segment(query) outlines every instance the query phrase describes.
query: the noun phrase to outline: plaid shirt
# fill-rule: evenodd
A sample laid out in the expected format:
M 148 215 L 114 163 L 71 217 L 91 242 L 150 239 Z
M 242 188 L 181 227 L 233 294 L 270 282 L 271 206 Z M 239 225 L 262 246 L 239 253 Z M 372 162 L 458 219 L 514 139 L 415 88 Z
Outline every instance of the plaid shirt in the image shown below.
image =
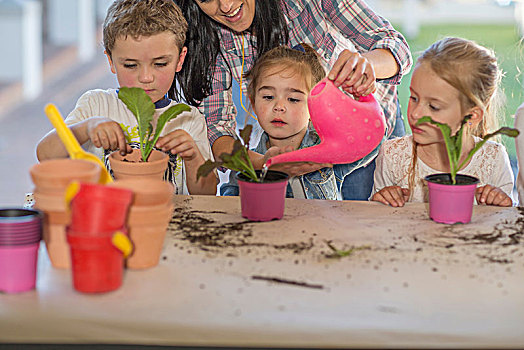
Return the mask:
M 290 33 L 290 47 L 302 42 L 310 44 L 322 57 L 324 67 L 328 73 L 342 50 L 348 49 L 362 53 L 376 49 L 389 49 L 395 58 L 400 68 L 398 74 L 390 78 L 378 81 L 375 96 L 384 110 L 388 128 L 387 136 L 394 130 L 397 105 L 397 94 L 396 87 L 404 74 L 408 73 L 412 64 L 412 60 L 408 45 L 403 36 L 392 27 L 388 21 L 374 13 L 363 0 L 281 0 L 281 5 L 286 16 Z M 248 71 L 253 65 L 257 50 L 251 43 L 256 43 L 256 38 L 247 33 L 239 34 L 231 31 L 224 27 L 219 34 L 222 45 L 222 55 L 218 55 L 216 67 L 213 79 L 212 94 L 204 99 L 199 109 L 206 117 L 208 129 L 208 137 L 212 145 L 217 138 L 226 135 L 235 135 L 236 119 L 236 109 L 233 102 L 232 89 L 228 89 L 232 79 L 227 66 L 231 67 L 233 78 L 239 82 L 242 72 Z M 242 40 L 244 44 L 244 66 L 242 71 Z M 242 80 L 242 91 L 246 92 L 247 84 Z M 288 12 L 284 9 L 287 5 Z

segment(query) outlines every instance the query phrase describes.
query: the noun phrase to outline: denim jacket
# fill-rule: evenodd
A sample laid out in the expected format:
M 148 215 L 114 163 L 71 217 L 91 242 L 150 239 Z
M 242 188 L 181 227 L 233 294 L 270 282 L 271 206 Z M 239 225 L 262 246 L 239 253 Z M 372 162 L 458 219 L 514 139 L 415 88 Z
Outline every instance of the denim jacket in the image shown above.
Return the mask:
M 363 165 L 367 164 L 377 153 L 379 146 L 367 156 L 352 163 L 346 164 L 336 164 L 331 168 L 325 168 L 299 176 L 298 177 L 303 188 L 307 199 L 319 199 L 336 200 L 341 198 L 338 194 L 344 179 L 344 177 Z M 229 181 L 221 185 L 220 190 L 220 195 L 227 196 L 235 196 L 239 195 L 239 190 L 237 181 L 235 177 L 235 173 L 231 172 L 229 176 Z M 320 139 L 317 133 L 313 130 L 307 130 L 299 149 L 310 147 L 320 143 Z M 253 151 L 262 154 L 267 153 L 267 145 L 269 137 L 265 131 L 262 135 L 259 143 Z M 290 184 L 288 182 L 286 193 L 286 198 L 294 198 Z

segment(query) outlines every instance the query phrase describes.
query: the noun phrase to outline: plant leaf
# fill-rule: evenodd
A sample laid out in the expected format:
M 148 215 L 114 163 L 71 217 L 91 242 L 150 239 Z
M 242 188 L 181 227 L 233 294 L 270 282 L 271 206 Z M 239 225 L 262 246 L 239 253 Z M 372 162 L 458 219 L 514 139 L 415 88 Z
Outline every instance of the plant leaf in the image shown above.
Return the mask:
M 252 126 L 253 125 L 249 124 L 239 131 L 240 136 L 243 141 L 243 144 L 246 146 L 244 147 L 249 147 L 250 137 L 252 130 Z
M 146 161 L 147 157 L 145 153 L 147 148 L 147 143 L 149 142 L 149 138 L 153 129 L 151 123 L 153 119 L 155 108 L 154 104 L 151 99 L 143 89 L 135 87 L 120 87 L 119 89 L 118 96 L 133 114 L 137 120 L 141 151 L 143 160 Z
M 206 176 L 213 171 L 213 169 L 222 165 L 222 162 L 218 161 L 214 162 L 210 160 L 206 160 L 197 170 L 197 181 L 198 181 L 200 177 L 204 177 Z
M 158 119 L 155 132 L 153 138 L 149 140 L 151 146 L 149 152 L 146 156 L 146 158 L 148 157 L 150 152 L 151 152 L 159 137 L 166 124 L 171 120 L 177 117 L 181 112 L 187 112 L 191 111 L 191 108 L 185 104 L 181 103 L 176 104 L 170 107 L 159 116 Z

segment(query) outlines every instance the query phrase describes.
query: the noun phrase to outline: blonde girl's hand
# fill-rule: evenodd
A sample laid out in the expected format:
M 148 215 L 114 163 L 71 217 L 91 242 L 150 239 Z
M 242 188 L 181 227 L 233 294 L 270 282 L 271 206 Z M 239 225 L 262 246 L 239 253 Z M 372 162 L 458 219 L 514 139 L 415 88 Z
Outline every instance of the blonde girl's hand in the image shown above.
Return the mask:
M 475 197 L 477 201 L 477 203 L 482 204 L 498 206 L 507 207 L 512 206 L 512 199 L 504 192 L 500 188 L 489 185 L 485 185 L 476 189 Z
M 200 152 L 197 147 L 193 139 L 185 130 L 177 129 L 164 136 L 159 138 L 156 143 L 155 147 L 165 152 L 169 152 L 173 154 L 179 154 L 184 161 L 190 161 L 194 159 L 200 155 Z
M 347 50 L 343 50 L 339 56 L 328 75 L 328 78 L 334 82 L 335 86 L 340 87 L 345 91 L 357 97 L 368 95 L 376 90 L 376 77 L 374 69 L 370 61 L 359 53 Z
M 120 150 L 120 154 L 123 155 L 132 152 L 132 147 L 128 145 L 123 131 L 120 125 L 116 122 L 108 118 L 102 117 L 92 117 L 88 119 L 87 130 L 88 136 L 95 147 L 101 147 L 106 150 Z
M 384 204 L 393 206 L 394 207 L 402 207 L 409 199 L 410 191 L 406 188 L 402 188 L 399 186 L 389 186 L 383 188 L 372 196 L 371 200 L 380 202 Z

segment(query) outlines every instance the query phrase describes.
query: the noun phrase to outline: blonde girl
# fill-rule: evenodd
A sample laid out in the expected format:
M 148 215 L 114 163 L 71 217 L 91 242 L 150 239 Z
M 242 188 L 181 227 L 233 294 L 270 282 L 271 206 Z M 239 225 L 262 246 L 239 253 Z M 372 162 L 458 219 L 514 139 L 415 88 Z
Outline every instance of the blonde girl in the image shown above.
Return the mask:
M 371 199 L 396 207 L 403 206 L 406 201 L 423 202 L 427 201 L 427 186 L 422 178 L 433 173 L 445 173 L 450 171 L 448 159 L 443 136 L 437 127 L 427 123 L 416 126 L 417 121 L 423 116 L 430 116 L 435 120 L 449 125 L 455 133 L 465 116 L 470 115 L 464 135 L 461 160 L 465 159 L 466 155 L 482 137 L 496 129 L 497 120 L 496 111 L 499 85 L 502 75 L 493 52 L 469 40 L 451 37 L 440 40 L 429 47 L 419 58 L 412 76 L 408 109 L 408 122 L 412 130 L 412 135 L 386 141 L 381 148 L 378 156 Z M 513 202 L 512 195 L 514 180 L 507 152 L 503 145 L 494 141 L 488 141 L 459 172 L 474 176 L 480 180 L 475 197 L 477 203 L 502 206 L 511 206 Z

